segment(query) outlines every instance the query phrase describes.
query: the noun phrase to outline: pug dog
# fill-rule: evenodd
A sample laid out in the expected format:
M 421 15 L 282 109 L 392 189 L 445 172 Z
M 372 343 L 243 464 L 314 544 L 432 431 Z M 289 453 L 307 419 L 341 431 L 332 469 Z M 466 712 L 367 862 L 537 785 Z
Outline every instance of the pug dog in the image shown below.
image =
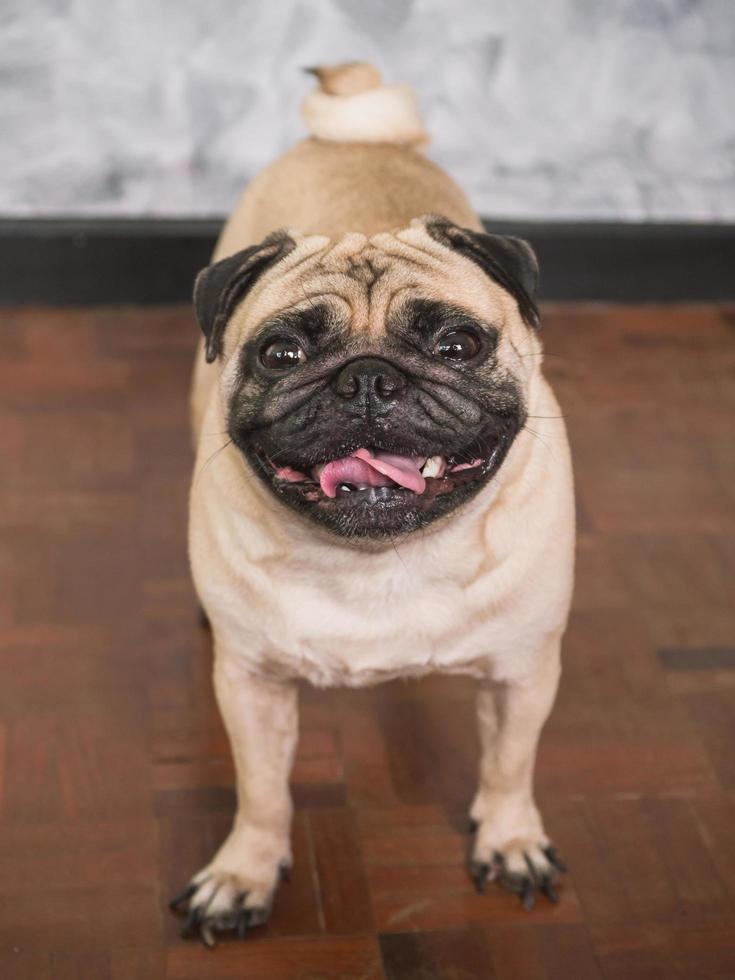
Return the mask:
M 536 291 L 538 271 L 533 249 L 522 240 L 486 233 L 458 186 L 420 151 L 427 140 L 410 88 L 384 85 L 371 65 L 352 64 L 314 70 L 319 84 L 303 105 L 310 136 L 253 179 L 222 233 L 213 261 L 195 280 L 194 304 L 203 335 L 191 392 L 196 461 L 190 500 L 190 556 L 194 582 L 213 633 L 215 690 L 236 766 L 237 811 L 230 836 L 171 906 L 188 912 L 184 933 L 214 944 L 217 933 L 233 930 L 240 936 L 267 918 L 279 880 L 291 866 L 289 777 L 297 741 L 297 683 L 358 686 L 440 672 L 475 677 L 481 753 L 479 783 L 470 812 L 474 832 L 469 869 L 479 889 L 492 878 L 519 895 L 528 909 L 540 891 L 555 902 L 562 863 L 545 831 L 532 791 L 538 737 L 554 701 L 573 579 L 574 511 L 570 456 L 559 406 L 543 374 Z

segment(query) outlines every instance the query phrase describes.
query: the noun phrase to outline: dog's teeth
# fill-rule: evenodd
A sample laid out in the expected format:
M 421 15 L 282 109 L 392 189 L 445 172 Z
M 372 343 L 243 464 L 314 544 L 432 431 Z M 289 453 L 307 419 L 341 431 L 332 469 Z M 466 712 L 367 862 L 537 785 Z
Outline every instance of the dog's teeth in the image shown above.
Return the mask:
M 443 459 L 439 454 L 428 458 L 421 471 L 422 475 L 426 478 L 436 477 L 441 471 Z

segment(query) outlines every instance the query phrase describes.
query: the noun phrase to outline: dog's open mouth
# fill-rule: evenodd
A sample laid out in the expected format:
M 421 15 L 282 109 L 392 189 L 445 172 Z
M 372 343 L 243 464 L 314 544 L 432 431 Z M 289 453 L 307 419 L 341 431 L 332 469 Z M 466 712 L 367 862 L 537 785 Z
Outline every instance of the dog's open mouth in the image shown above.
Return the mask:
M 306 502 L 329 504 L 330 502 L 365 505 L 412 501 L 415 506 L 426 507 L 437 497 L 484 478 L 492 467 L 501 445 L 497 444 L 487 456 L 461 459 L 443 455 L 422 456 L 389 452 L 374 448 L 359 448 L 346 455 L 314 465 L 306 472 L 288 465 L 277 466 L 267 456 L 264 461 L 268 468 L 276 490 L 285 493 L 295 493 Z

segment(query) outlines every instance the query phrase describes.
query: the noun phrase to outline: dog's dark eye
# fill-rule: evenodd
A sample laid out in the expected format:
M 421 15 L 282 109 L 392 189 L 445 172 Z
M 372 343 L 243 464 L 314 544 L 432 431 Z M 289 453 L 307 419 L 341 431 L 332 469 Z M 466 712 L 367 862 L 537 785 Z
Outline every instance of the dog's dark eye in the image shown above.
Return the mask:
M 286 339 L 280 339 L 268 343 L 262 348 L 259 356 L 261 364 L 268 369 L 284 371 L 295 367 L 306 360 L 306 355 L 303 349 L 294 341 Z
M 446 334 L 438 341 L 434 348 L 433 353 L 445 359 L 461 361 L 470 360 L 480 351 L 480 341 L 472 332 L 461 330 L 457 330 Z

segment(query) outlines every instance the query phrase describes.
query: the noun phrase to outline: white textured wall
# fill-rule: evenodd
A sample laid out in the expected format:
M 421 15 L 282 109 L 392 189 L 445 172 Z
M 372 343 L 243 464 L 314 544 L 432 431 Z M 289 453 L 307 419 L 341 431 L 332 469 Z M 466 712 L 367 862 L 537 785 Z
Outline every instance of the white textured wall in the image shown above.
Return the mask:
M 508 217 L 735 220 L 735 0 L 1 0 L 0 17 L 0 214 L 210 215 L 227 212 L 246 179 L 303 133 L 296 108 L 310 83 L 299 67 L 313 63 L 366 58 L 376 61 L 393 81 L 406 80 L 417 86 L 433 141 L 430 153 L 460 180 L 481 213 Z

